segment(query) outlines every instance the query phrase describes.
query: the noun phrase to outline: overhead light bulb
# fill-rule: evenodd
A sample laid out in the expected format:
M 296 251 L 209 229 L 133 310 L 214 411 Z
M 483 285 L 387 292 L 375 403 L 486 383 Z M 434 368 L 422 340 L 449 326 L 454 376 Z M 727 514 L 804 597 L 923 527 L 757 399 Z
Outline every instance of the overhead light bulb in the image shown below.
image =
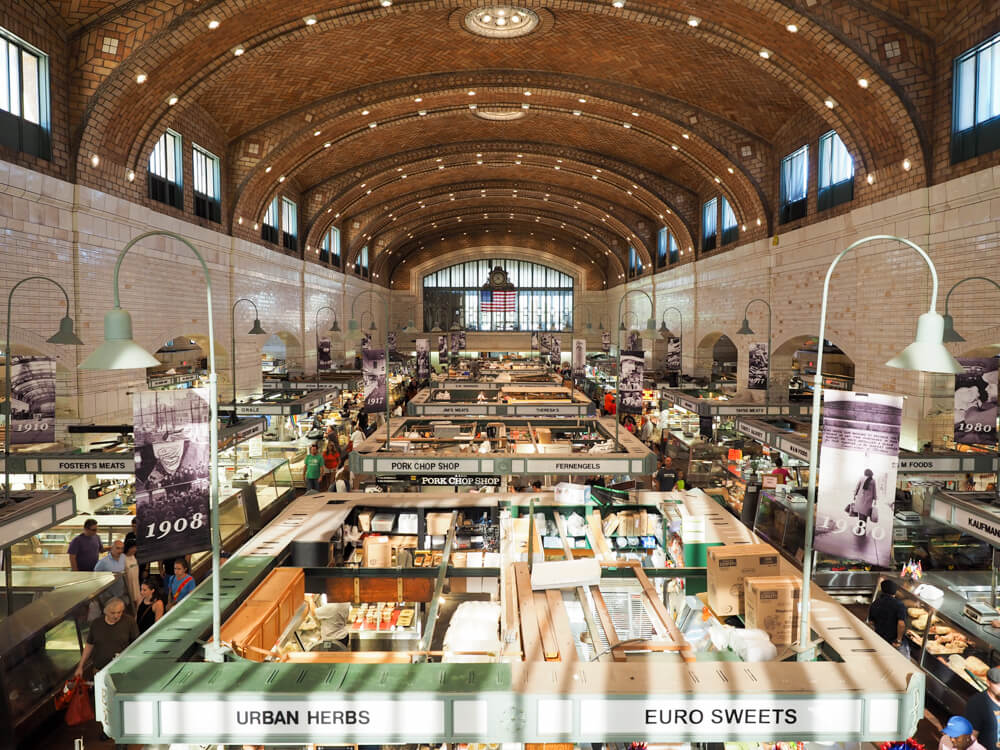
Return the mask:
M 786 25 L 786 30 L 791 33 L 796 33 L 799 29 L 797 25 L 793 23 L 791 23 Z
M 624 0 L 613 0 L 612 5 L 613 7 L 618 8 L 623 8 L 625 4 Z
M 380 0 L 380 2 L 381 6 L 386 8 L 391 7 L 392 3 L 392 0 Z
M 875 175 L 872 173 L 868 173 L 866 177 L 866 180 L 869 185 L 873 184 L 875 181 Z
M 213 19 L 209 21 L 208 26 L 209 30 L 214 30 L 218 28 L 220 24 L 219 20 Z
M 310 15 L 303 18 L 305 25 L 310 26 L 314 25 L 318 22 L 314 15 Z
M 765 49 L 761 49 L 759 52 L 759 56 L 765 60 L 770 59 L 771 53 L 769 50 Z
M 245 50 L 246 49 L 242 46 L 238 46 L 233 49 L 233 52 L 234 56 L 240 56 L 244 54 Z
M 902 164 L 904 170 L 909 171 L 912 167 L 912 163 L 910 159 L 909 158 L 905 158 L 902 163 Z
M 147 74 L 141 72 L 137 74 L 135 79 L 137 84 L 142 84 L 146 82 L 147 78 Z
M 831 97 L 827 97 L 824 101 L 825 106 L 830 109 L 836 108 L 836 101 Z
M 92 154 L 90 158 L 90 162 L 93 167 L 98 167 L 100 163 L 100 157 L 96 154 Z
M 857 82 L 860 88 L 867 89 L 869 86 L 869 82 L 867 78 L 858 78 Z
M 168 106 L 173 106 L 179 101 L 179 97 L 173 94 L 168 97 L 167 102 Z
M 126 173 L 126 177 L 129 182 L 133 182 L 135 178 L 135 174 L 134 170 L 130 169 L 128 169 Z
M 688 25 L 695 28 L 699 26 L 701 22 L 701 18 L 694 16 L 690 16 L 687 21 Z

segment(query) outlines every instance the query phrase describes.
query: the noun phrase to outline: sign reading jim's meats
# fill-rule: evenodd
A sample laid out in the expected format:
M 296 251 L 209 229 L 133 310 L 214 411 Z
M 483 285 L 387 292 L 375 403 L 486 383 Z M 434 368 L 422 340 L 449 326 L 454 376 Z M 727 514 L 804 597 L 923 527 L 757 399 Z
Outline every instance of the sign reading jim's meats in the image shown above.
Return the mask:
M 47 357 L 13 356 L 11 362 L 10 444 L 34 444 L 55 442 L 55 412 L 56 368 L 54 360 Z
M 997 439 L 996 431 L 998 400 L 998 357 L 990 358 L 958 359 L 966 372 L 955 376 L 954 413 L 954 439 L 956 443 L 969 444 L 995 444 Z
M 387 395 L 386 366 L 385 351 L 380 349 L 369 349 L 363 352 L 363 366 L 362 370 L 364 401 L 363 411 L 370 413 L 385 412 Z
M 884 568 L 892 565 L 893 514 L 902 414 L 902 397 L 843 391 L 824 391 L 815 548 L 840 558 L 865 561 Z
M 137 559 L 141 562 L 170 559 L 210 548 L 209 415 L 208 388 L 184 390 L 139 392 L 133 396 L 135 448 L 135 488 L 138 544 Z

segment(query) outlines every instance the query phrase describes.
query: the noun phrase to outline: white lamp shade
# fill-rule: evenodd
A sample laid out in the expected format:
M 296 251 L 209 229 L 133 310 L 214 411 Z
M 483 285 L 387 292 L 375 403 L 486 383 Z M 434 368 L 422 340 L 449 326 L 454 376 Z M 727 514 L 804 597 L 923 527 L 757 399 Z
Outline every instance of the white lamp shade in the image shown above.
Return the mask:
M 94 370 L 110 370 L 133 369 L 152 367 L 161 364 L 158 360 L 134 341 L 132 337 L 132 321 L 129 313 L 119 308 L 114 308 L 106 313 L 104 321 L 104 342 L 88 357 L 79 365 L 79 369 Z
M 894 358 L 887 362 L 887 366 L 918 371 L 949 374 L 962 374 L 964 369 L 943 345 L 944 323 L 943 317 L 936 312 L 926 312 L 919 317 L 916 337 L 915 341 Z

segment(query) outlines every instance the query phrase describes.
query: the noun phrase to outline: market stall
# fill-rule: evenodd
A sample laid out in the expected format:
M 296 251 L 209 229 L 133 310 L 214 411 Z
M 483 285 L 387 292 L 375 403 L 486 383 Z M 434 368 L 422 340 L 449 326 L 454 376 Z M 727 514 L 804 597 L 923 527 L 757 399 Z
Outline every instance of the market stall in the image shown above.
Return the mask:
M 407 414 L 411 416 L 545 416 L 592 417 L 595 413 L 594 404 L 578 390 L 555 385 L 508 384 L 498 389 L 478 390 L 475 383 L 470 383 L 467 390 L 438 388 L 425 388 L 418 392 L 407 404 Z

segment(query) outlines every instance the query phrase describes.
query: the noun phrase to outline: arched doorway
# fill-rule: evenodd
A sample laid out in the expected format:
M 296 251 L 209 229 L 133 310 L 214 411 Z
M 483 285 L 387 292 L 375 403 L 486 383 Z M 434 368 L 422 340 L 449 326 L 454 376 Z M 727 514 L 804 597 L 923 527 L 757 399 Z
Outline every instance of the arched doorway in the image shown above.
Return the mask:
M 776 347 L 771 358 L 771 398 L 798 402 L 811 400 L 818 350 L 816 336 L 795 336 Z M 854 360 L 832 341 L 826 339 L 823 350 L 823 389 L 851 390 L 854 384 L 855 370 Z
M 282 374 L 303 368 L 303 351 L 301 343 L 297 337 L 288 331 L 279 331 L 272 334 L 265 339 L 260 349 L 261 369 L 265 374 Z M 320 338 L 328 338 L 334 334 L 324 333 Z
M 163 341 L 153 354 L 160 364 L 146 369 L 147 384 L 150 389 L 171 389 L 207 386 L 208 358 L 209 346 L 208 337 L 200 334 L 179 334 Z M 221 355 L 216 345 L 216 357 L 218 362 Z

